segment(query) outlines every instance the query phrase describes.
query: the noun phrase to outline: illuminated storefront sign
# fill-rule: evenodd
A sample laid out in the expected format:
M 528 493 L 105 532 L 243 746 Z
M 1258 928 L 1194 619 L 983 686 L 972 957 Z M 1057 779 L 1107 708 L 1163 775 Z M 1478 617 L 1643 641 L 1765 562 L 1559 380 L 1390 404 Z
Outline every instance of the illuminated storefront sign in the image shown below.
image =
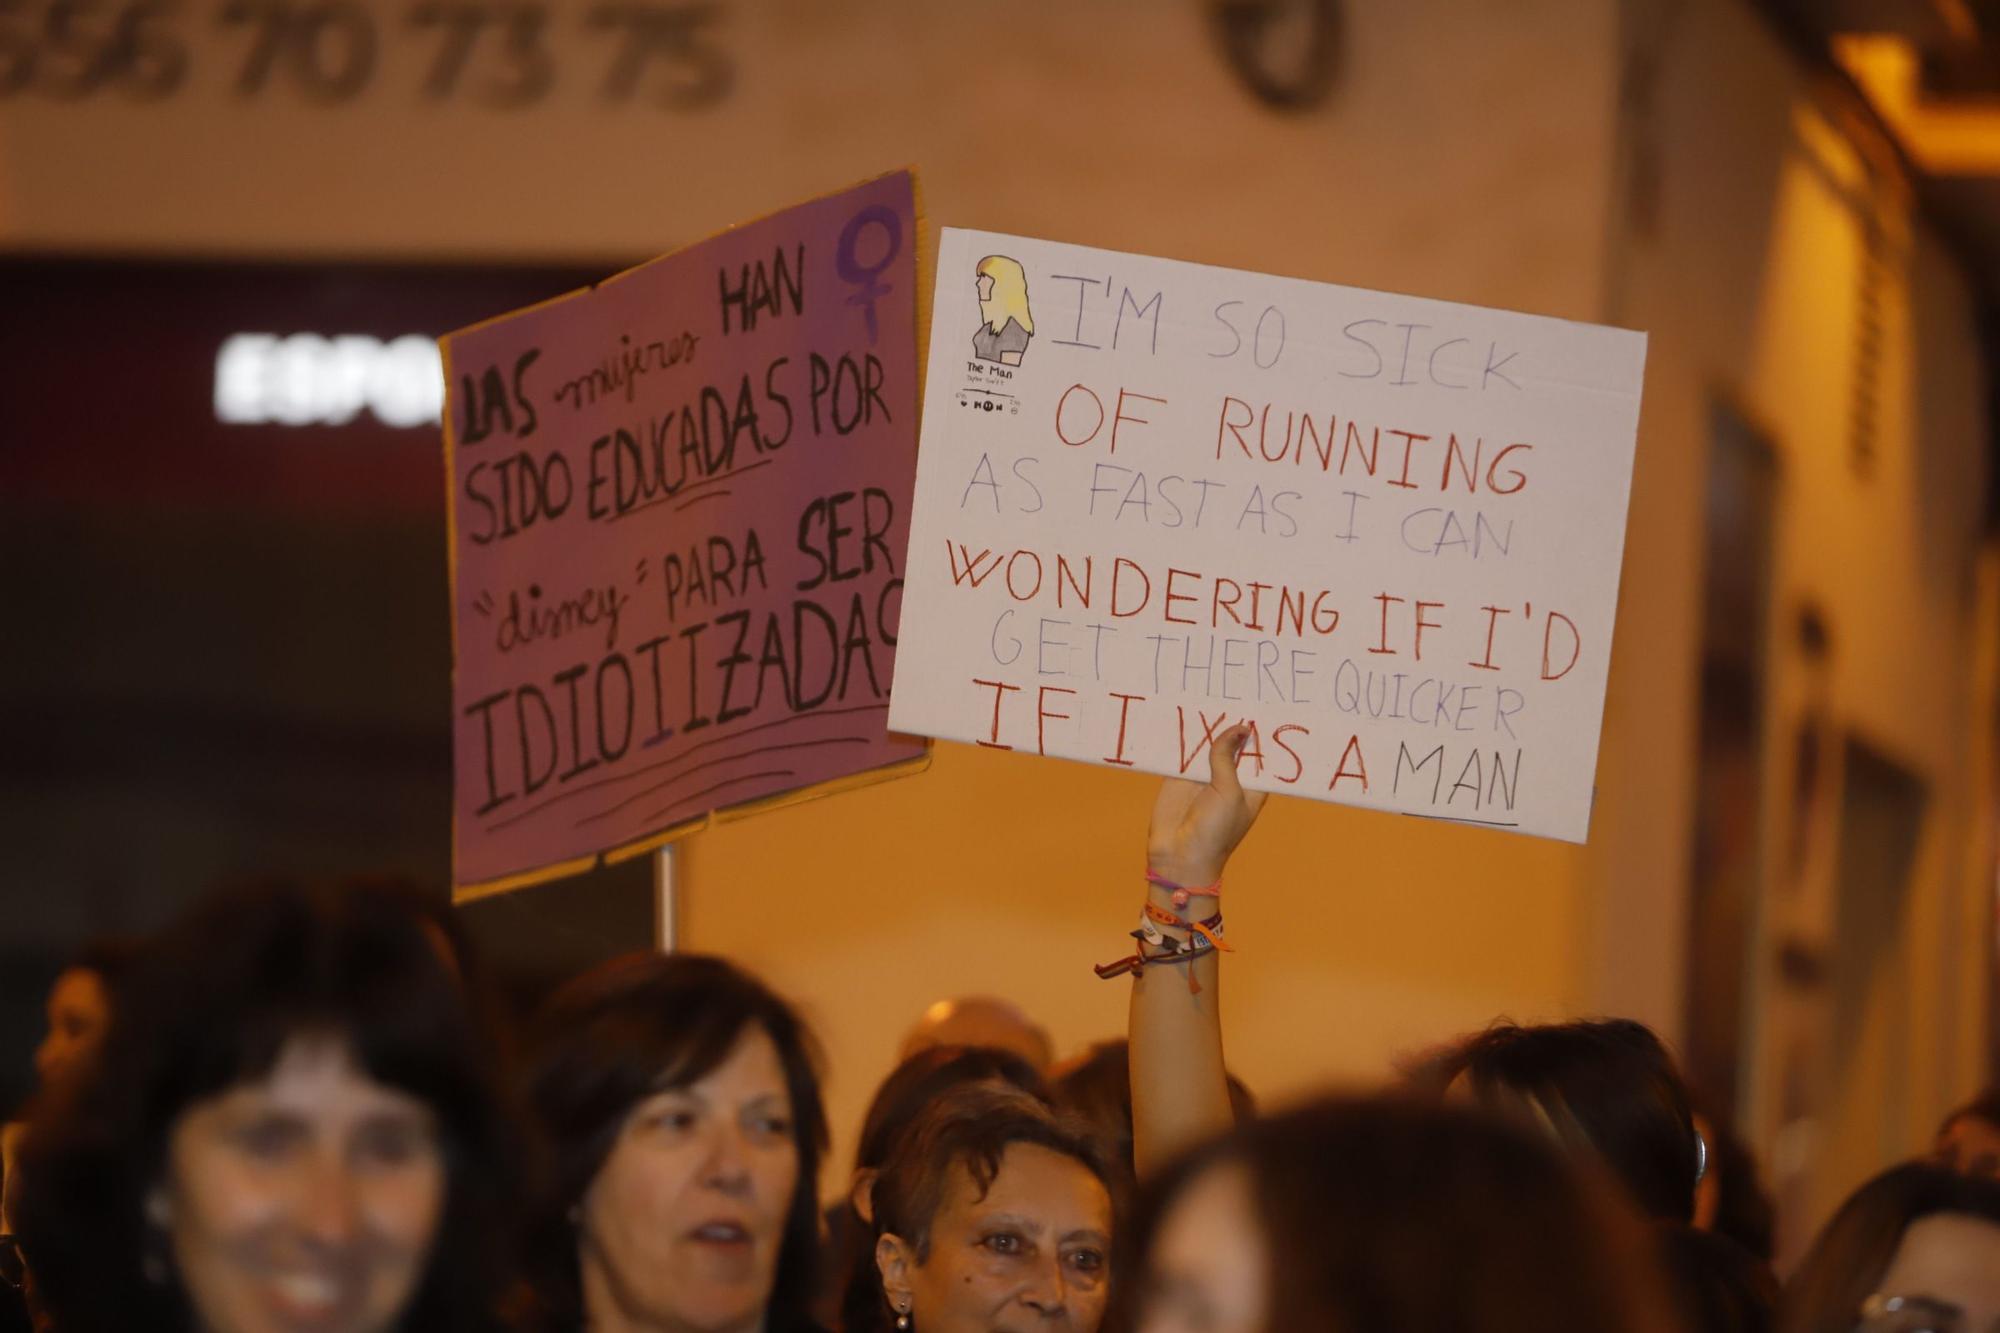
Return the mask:
M 217 419 L 225 424 L 345 425 L 365 410 L 385 425 L 398 428 L 434 427 L 439 424 L 444 390 L 440 353 L 433 338 L 413 333 L 387 341 L 369 335 L 344 335 L 239 333 L 224 340 L 215 359 L 214 406 Z

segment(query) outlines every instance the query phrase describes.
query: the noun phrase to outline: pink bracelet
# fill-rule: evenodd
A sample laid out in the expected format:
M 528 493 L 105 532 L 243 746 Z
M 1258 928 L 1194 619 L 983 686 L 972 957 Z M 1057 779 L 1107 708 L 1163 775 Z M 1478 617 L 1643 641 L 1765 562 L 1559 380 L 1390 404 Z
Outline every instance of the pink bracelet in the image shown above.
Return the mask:
M 1220 879 L 1205 887 L 1188 887 L 1177 884 L 1149 869 L 1144 877 L 1149 884 L 1169 890 L 1176 910 L 1185 910 L 1193 897 L 1211 897 L 1219 900 L 1222 883 Z

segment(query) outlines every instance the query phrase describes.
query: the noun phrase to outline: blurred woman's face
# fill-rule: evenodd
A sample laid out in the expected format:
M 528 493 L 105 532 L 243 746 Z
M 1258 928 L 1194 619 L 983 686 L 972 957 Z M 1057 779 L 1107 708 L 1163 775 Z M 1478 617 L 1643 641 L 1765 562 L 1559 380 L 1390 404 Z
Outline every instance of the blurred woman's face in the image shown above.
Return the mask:
M 59 975 L 47 998 L 47 1031 L 33 1058 L 42 1085 L 50 1088 L 67 1079 L 83 1062 L 93 1056 L 111 1022 L 110 1000 L 99 973 L 88 969 L 70 967 Z
M 990 303 L 993 298 L 996 282 L 992 276 L 983 274 L 978 277 L 977 282 L 978 299 L 982 304 Z
M 1269 1253 L 1256 1213 L 1249 1174 L 1240 1164 L 1225 1163 L 1207 1168 L 1187 1183 L 1167 1209 L 1147 1257 L 1145 1295 L 1138 1322 L 1139 1333 L 1262 1333 L 1267 1323 Z
M 614 1145 L 582 1201 L 580 1258 L 589 1324 L 594 1328 L 670 1327 L 726 1333 L 758 1328 L 769 1301 L 799 1170 L 793 1111 L 781 1058 L 768 1033 L 753 1023 L 718 1067 L 691 1084 L 647 1097 L 627 1116 Z
M 446 1172 L 434 1116 L 424 1101 L 370 1079 L 338 1040 L 295 1038 L 284 1048 L 269 1075 L 189 1106 L 171 1127 L 164 1178 L 147 1200 L 149 1219 L 165 1231 L 176 1270 L 203 1333 L 379 1333 L 394 1326 L 416 1290 L 432 1248 L 446 1193 Z
M 1985 1333 L 2000 1328 L 2000 1224 L 1967 1215 L 1944 1213 L 1920 1217 L 1906 1229 L 1861 1326 L 1868 1333 Z
M 982 1198 L 970 1172 L 961 1165 L 952 1170 L 931 1227 L 927 1250 L 920 1260 L 900 1238 L 886 1237 L 877 1259 L 894 1304 L 907 1300 L 912 1324 L 923 1333 L 1094 1333 L 1103 1317 L 1108 1294 L 1112 1216 L 1109 1192 L 1095 1174 L 1074 1158 L 1036 1144 L 1016 1143 L 1004 1150 L 996 1175 Z

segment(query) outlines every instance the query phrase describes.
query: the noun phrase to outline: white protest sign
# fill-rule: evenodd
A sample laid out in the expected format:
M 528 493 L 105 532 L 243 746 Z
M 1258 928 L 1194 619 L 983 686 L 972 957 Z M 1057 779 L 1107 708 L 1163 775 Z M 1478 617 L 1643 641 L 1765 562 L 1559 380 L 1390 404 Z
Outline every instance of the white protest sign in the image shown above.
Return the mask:
M 1207 741 L 1238 720 L 1255 726 L 1238 771 L 1250 787 L 1580 841 L 1587 835 L 1639 411 L 1646 337 L 1619 329 L 975 231 L 945 229 L 940 249 L 920 450 L 890 721 L 895 730 L 1151 772 L 1205 777 Z

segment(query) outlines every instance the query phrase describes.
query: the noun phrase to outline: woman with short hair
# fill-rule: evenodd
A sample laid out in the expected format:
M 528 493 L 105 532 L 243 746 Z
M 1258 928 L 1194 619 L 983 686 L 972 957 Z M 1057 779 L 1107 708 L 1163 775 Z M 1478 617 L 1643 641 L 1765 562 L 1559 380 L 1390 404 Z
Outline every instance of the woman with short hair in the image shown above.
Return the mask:
M 1113 1204 L 1109 1175 L 1087 1127 L 1061 1116 L 1020 1088 L 983 1081 L 959 1086 L 943 1094 L 897 1138 L 871 1187 L 875 1272 L 856 1271 L 844 1304 L 844 1333 L 882 1333 L 891 1328 L 929 1333 L 976 1333 L 1016 1326 L 1050 1333 L 1096 1333 L 1111 1295 Z
M 991 1083 L 1014 1086 L 1040 1100 L 1048 1101 L 1048 1088 L 1037 1069 L 1016 1053 L 991 1047 L 943 1045 L 926 1047 L 905 1058 L 879 1085 L 863 1119 L 848 1189 L 824 1211 L 824 1261 L 815 1308 L 824 1323 L 841 1323 L 841 1304 L 857 1269 L 872 1278 L 875 1269 L 871 1195 L 874 1180 L 897 1138 L 947 1091 L 966 1084 Z

